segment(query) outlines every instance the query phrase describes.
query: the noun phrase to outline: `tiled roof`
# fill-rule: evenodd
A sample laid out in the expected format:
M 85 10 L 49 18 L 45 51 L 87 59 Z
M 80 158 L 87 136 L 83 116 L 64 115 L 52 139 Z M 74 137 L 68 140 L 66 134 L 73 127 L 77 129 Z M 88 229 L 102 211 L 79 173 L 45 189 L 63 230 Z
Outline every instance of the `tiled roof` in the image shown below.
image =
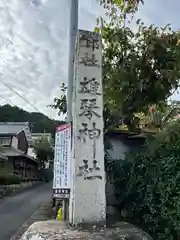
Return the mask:
M 34 158 L 27 155 L 22 151 L 18 149 L 16 149 L 12 147 L 4 147 L 3 150 L 3 155 L 6 157 L 11 157 L 15 156 L 13 157 L 19 156 L 23 156 L 31 160 L 32 161 L 39 163 L 38 162 L 35 158 Z
M 8 157 L 13 156 L 20 156 L 24 154 L 24 152 L 20 150 L 16 149 L 12 147 L 9 147 L 5 148 L 4 146 L 3 150 L 3 154 Z
M 15 135 L 22 131 L 23 129 L 24 131 L 28 142 L 30 143 L 32 142 L 32 138 L 29 127 L 28 122 L 0 122 L 0 134 L 10 134 Z
M 12 122 L 0 122 L 0 134 L 16 134 L 21 131 L 24 127 L 28 126 L 28 123 L 24 122 L 20 123 Z

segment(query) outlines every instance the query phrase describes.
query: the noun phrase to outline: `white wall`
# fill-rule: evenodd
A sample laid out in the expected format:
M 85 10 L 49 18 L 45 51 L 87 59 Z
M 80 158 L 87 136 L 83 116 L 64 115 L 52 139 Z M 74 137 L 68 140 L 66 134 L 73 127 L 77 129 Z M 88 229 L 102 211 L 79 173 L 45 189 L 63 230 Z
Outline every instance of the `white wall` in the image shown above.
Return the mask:
M 18 149 L 18 139 L 14 136 L 13 135 L 11 146 L 15 148 L 16 149 Z
M 31 157 L 36 158 L 36 154 L 34 152 L 34 148 L 30 147 L 29 146 L 27 155 Z
M 120 160 L 118 159 L 124 160 L 125 156 L 125 154 L 129 151 L 134 149 L 135 151 L 143 142 L 143 141 L 138 143 L 135 139 L 135 141 L 129 141 L 127 146 L 120 138 L 114 137 L 110 137 L 109 139 L 112 148 L 109 150 L 108 151 L 110 157 L 114 160 Z M 117 204 L 116 199 L 114 193 L 114 188 L 113 184 L 109 181 L 107 182 L 106 183 L 106 192 L 107 208 L 107 212 L 108 216 L 116 216 L 117 213 L 118 215 L 116 208 L 113 206 Z
M 125 157 L 125 153 L 127 153 L 130 149 L 131 148 L 124 143 L 123 143 L 121 139 L 115 138 L 113 138 L 113 137 L 109 139 L 111 145 L 111 149 L 108 150 L 109 155 L 113 160 L 124 159 Z M 116 205 L 116 199 L 114 193 L 114 188 L 113 184 L 109 181 L 107 181 L 106 184 L 106 193 L 107 209 L 106 209 L 108 217 L 109 216 L 115 216 L 118 214 L 116 209 L 114 205 Z
M 111 137 L 110 142 L 112 146 L 112 148 L 108 150 L 108 152 L 111 158 L 115 160 L 116 158 L 116 160 L 120 159 L 124 159 L 125 157 L 125 153 L 127 153 L 130 149 L 130 147 L 125 144 L 119 139 L 115 139 L 112 138 Z

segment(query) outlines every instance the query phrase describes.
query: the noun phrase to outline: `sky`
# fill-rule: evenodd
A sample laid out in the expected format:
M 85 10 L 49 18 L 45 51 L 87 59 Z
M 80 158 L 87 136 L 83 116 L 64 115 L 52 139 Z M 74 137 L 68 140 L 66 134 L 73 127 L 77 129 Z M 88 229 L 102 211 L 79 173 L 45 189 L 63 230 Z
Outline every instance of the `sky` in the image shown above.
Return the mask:
M 62 82 L 67 82 L 69 29 L 70 0 L 0 0 L 0 105 L 10 103 L 18 106 L 28 111 L 38 111 L 47 115 L 51 118 L 59 119 L 56 112 L 46 106 L 52 104 L 54 97 L 60 96 L 60 86 Z M 141 18 L 146 24 L 154 24 L 158 26 L 163 26 L 170 23 L 174 29 L 179 29 L 180 15 L 179 17 L 180 0 L 171 0 L 145 0 L 145 5 L 141 7 L 137 14 L 137 18 Z M 93 30 L 96 22 L 96 18 L 104 14 L 103 9 L 97 4 L 96 0 L 79 0 L 80 4 L 79 9 L 79 29 Z M 180 99 L 180 95 L 175 92 L 173 99 Z

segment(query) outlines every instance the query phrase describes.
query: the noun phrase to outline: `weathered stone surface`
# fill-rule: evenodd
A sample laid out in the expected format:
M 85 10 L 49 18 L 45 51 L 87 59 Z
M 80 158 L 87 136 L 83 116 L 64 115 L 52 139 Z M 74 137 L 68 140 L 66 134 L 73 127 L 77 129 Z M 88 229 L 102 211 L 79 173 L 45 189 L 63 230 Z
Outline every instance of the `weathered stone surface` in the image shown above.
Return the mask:
M 93 231 L 86 231 L 88 230 L 81 231 L 78 229 L 71 228 L 66 225 L 65 223 L 57 221 L 51 220 L 52 221 L 38 222 L 37 222 L 30 226 L 29 228 L 24 234 L 21 239 L 22 240 L 66 240 L 70 239 L 93 240 L 104 240 L 102 239 L 111 240 L 152 240 L 152 239 L 148 234 L 128 223 L 124 222 L 120 222 L 115 226 L 112 228 L 107 228 L 96 230 L 96 228 L 93 229 Z
M 90 239 L 89 236 L 91 235 L 87 232 L 79 232 L 77 229 L 77 231 L 67 228 L 67 226 L 65 223 L 57 221 L 52 220 L 52 221 L 41 222 L 37 222 L 31 225 L 28 229 L 24 234 L 21 239 L 22 240 L 56 240 L 75 239 Z
M 79 30 L 77 36 L 77 40 L 75 62 L 75 73 L 73 93 L 73 103 L 72 107 L 73 123 L 73 136 L 72 143 L 73 154 L 72 165 L 72 188 L 70 196 L 70 212 L 69 221 L 73 224 L 105 222 L 106 216 L 105 176 L 104 158 L 103 115 L 103 99 L 102 76 L 102 51 L 101 36 L 97 33 L 81 30 Z
M 139 228 L 129 223 L 125 222 L 118 222 L 112 226 L 114 227 L 114 228 L 118 233 L 126 236 L 127 237 L 123 239 L 132 240 L 153 240 L 147 233 L 143 231 Z

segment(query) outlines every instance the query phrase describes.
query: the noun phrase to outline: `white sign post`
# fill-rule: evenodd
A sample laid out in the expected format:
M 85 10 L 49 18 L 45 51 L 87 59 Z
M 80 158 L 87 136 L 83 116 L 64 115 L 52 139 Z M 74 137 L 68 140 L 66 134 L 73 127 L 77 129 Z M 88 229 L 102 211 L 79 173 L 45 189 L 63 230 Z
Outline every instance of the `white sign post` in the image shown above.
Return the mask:
M 103 102 L 102 79 L 102 53 L 101 36 L 93 32 L 79 30 L 77 38 L 75 64 L 75 75 L 73 93 L 73 163 L 72 167 L 73 183 L 70 199 L 70 221 L 74 224 L 88 223 L 93 224 L 105 224 L 106 214 L 105 180 L 104 158 L 103 125 Z
M 58 126 L 56 130 L 55 141 L 55 148 L 54 165 L 54 169 L 53 188 L 53 194 L 55 198 L 61 199 L 65 199 L 69 198 L 70 194 L 70 171 L 71 151 L 71 125 L 70 123 L 68 124 L 64 124 L 60 126 Z

